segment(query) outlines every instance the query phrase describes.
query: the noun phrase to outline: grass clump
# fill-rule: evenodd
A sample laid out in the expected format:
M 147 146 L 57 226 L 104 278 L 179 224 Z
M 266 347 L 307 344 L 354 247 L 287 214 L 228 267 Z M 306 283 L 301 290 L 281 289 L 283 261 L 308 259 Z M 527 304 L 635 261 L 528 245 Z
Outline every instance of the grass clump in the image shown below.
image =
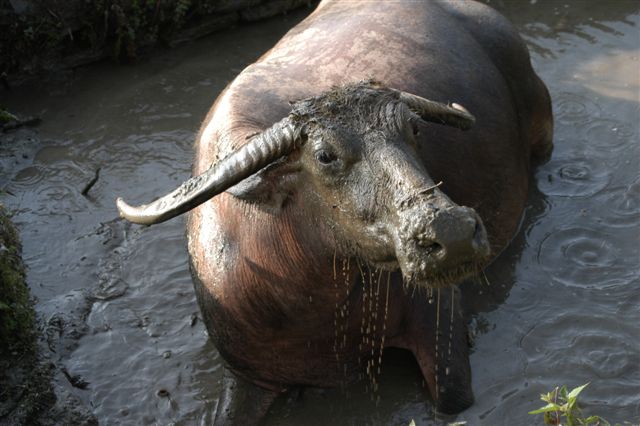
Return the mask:
M 36 343 L 35 326 L 35 315 L 32 299 L 25 278 L 25 271 L 21 256 L 21 247 L 18 235 L 9 219 L 5 207 L 0 203 L 0 343 L 0 355 L 27 351 L 32 352 Z
M 5 109 L 1 107 L 0 108 L 0 125 L 3 125 L 12 121 L 18 120 L 17 119 L 17 117 Z
M 21 246 L 17 231 L 13 225 L 4 206 L 0 202 L 0 384 L 0 424 L 23 425 L 40 424 L 39 416 L 56 401 L 50 386 L 51 372 L 47 366 L 39 362 L 35 312 L 31 295 L 25 279 L 25 270 L 21 256 Z
M 14 9 L 9 2 L 0 2 L 0 76 L 18 73 L 34 73 L 51 67 L 66 57 L 76 57 L 82 62 L 110 55 L 120 61 L 127 62 L 136 58 L 141 49 L 168 42 L 184 27 L 188 20 L 196 20 L 211 12 L 216 0 L 97 0 L 93 1 L 71 0 L 63 2 L 52 2 L 45 0 L 30 0 L 24 10 Z
M 147 51 L 157 46 L 170 46 L 229 27 L 243 20 L 251 20 L 247 12 L 255 11 L 258 17 L 272 16 L 277 11 L 283 12 L 309 2 L 304 0 L 75 0 L 56 1 L 44 0 L 25 0 L 14 2 L 0 0 L 0 87 L 9 86 L 8 81 L 18 76 L 28 76 L 61 69 L 70 69 L 108 57 L 124 63 L 132 62 Z

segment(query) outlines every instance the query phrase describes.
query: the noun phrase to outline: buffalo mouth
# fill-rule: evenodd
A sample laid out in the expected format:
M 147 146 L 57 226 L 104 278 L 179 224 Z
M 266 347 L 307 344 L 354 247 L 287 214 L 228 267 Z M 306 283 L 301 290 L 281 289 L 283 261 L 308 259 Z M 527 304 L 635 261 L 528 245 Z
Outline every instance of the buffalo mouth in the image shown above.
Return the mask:
M 474 247 L 465 255 L 442 258 L 442 254 L 437 250 L 427 249 L 420 247 L 416 244 L 408 244 L 411 245 L 398 253 L 398 264 L 402 272 L 405 283 L 418 287 L 431 288 L 441 288 L 453 286 L 472 276 L 479 274 L 488 261 L 490 254 L 487 246 Z
M 400 271 L 403 276 L 403 280 L 406 285 L 418 288 L 436 288 L 434 289 L 447 288 L 459 284 L 465 279 L 479 275 L 484 267 L 487 259 L 481 258 L 470 260 L 450 266 L 426 266 L 426 262 L 418 262 L 420 266 L 414 264 L 410 266 L 395 258 L 387 258 L 383 259 L 370 260 L 370 264 L 375 268 L 390 271 Z
M 405 243 L 405 245 L 394 253 L 372 257 L 370 253 L 365 253 L 357 249 L 353 256 L 363 260 L 374 268 L 389 271 L 398 271 L 402 273 L 404 284 L 418 288 L 445 288 L 457 285 L 466 279 L 480 274 L 490 259 L 490 251 L 488 243 L 473 245 L 472 251 L 463 256 L 446 259 L 440 259 L 439 249 L 431 247 L 420 247 L 419 244 Z
M 421 288 L 447 288 L 458 284 L 470 277 L 478 275 L 482 269 L 482 263 L 477 261 L 468 261 L 455 266 L 444 269 L 440 269 L 432 271 L 426 271 L 420 270 L 416 272 L 403 273 L 404 281 L 410 285 Z

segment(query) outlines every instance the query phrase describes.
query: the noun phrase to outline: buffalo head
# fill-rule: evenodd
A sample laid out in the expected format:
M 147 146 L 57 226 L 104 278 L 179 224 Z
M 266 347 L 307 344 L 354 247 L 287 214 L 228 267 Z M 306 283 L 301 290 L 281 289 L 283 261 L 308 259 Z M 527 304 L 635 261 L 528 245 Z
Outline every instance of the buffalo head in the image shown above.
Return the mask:
M 230 155 L 213 165 L 202 175 L 191 178 L 171 193 L 147 205 L 132 208 L 119 198 L 117 203 L 121 216 L 133 222 L 148 225 L 161 222 L 188 211 L 267 167 L 293 166 L 302 183 L 296 188 L 306 205 L 332 229 L 340 252 L 355 255 L 378 267 L 386 269 L 401 269 L 406 280 L 421 286 L 435 287 L 454 284 L 477 269 L 490 254 L 486 232 L 480 218 L 473 209 L 456 205 L 439 188 L 429 175 L 417 153 L 418 121 L 424 120 L 456 127 L 465 130 L 473 125 L 475 119 L 462 107 L 455 104 L 448 106 L 368 81 L 333 89 L 321 95 L 294 103 L 288 116 L 254 137 Z

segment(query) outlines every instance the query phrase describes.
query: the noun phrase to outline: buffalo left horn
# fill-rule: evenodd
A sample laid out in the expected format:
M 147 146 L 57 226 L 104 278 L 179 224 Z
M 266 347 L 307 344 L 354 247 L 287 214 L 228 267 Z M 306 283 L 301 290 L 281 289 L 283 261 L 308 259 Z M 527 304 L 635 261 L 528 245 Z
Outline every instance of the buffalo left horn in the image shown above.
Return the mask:
M 269 164 L 292 151 L 300 139 L 300 130 L 286 117 L 252 139 L 227 157 L 211 166 L 207 171 L 200 175 L 189 179 L 172 192 L 148 204 L 136 207 L 128 205 L 119 197 L 116 202 L 120 216 L 132 222 L 145 225 L 150 225 L 163 222 L 188 211 L 194 208 L 250 176 Z
M 405 92 L 399 91 L 399 99 L 409 107 L 413 111 L 419 115 L 423 120 L 451 126 L 464 130 L 471 128 L 475 122 L 475 117 L 471 114 L 461 105 L 453 103 L 451 106 L 429 100 L 416 95 Z

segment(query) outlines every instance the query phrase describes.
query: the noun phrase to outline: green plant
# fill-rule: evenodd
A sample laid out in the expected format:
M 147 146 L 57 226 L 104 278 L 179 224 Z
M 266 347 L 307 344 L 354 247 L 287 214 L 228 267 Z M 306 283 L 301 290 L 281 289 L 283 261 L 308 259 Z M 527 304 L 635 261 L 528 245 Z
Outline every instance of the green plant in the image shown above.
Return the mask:
M 35 314 L 29 290 L 25 280 L 25 271 L 21 256 L 21 247 L 17 232 L 10 220 L 4 206 L 0 202 L 0 360 L 6 353 L 31 351 L 35 343 L 34 329 L 35 325 Z
M 561 388 L 557 387 L 552 391 L 546 394 L 541 394 L 541 400 L 548 403 L 542 408 L 528 412 L 531 414 L 544 414 L 544 424 L 549 425 L 584 426 L 592 425 L 597 426 L 609 426 L 610 423 L 598 416 L 591 416 L 584 418 L 578 404 L 578 396 L 590 383 L 586 383 L 573 389 L 569 392 L 564 384 Z
M 15 115 L 4 109 L 4 108 L 0 107 L 0 125 L 3 124 L 7 123 L 11 121 L 17 121 L 18 119 Z

